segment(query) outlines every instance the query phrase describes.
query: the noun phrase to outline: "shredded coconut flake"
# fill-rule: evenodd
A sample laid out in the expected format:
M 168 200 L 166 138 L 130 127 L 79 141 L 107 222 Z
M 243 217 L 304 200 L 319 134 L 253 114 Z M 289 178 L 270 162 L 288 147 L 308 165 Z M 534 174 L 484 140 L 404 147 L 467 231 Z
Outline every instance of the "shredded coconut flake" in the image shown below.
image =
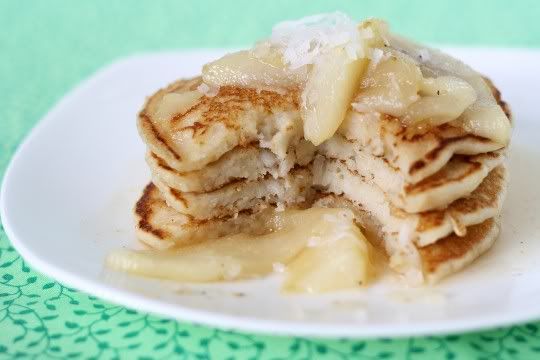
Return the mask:
M 386 59 L 385 53 L 384 53 L 382 49 L 376 48 L 374 48 L 371 52 L 370 57 L 371 61 L 370 61 L 368 69 L 368 73 L 372 73 L 375 69 L 381 60 Z
M 367 105 L 360 103 L 354 102 L 356 103 L 352 103 L 351 105 L 354 110 L 361 113 L 369 112 L 370 110 L 370 109 Z
M 420 49 L 418 52 L 419 56 L 419 60 L 422 62 L 429 62 L 431 58 L 430 53 L 427 49 Z
M 316 63 L 320 56 L 337 47 L 343 47 L 351 59 L 354 60 L 365 55 L 362 38 L 369 37 L 369 34 L 359 31 L 356 23 L 346 15 L 340 12 L 310 16 L 296 21 L 285 21 L 274 26 L 269 42 L 273 45 L 282 49 L 283 57 L 286 64 L 292 69 L 296 69 L 308 64 Z
M 322 240 L 323 239 L 319 236 L 311 236 L 308 240 L 306 246 L 309 247 L 316 247 L 320 245 Z
M 406 223 L 401 226 L 398 237 L 398 240 L 402 247 L 406 247 L 407 245 L 411 243 L 413 232 L 413 225 L 410 223 Z
M 272 264 L 273 270 L 273 271 L 277 273 L 281 273 L 285 272 L 286 268 L 284 264 L 277 262 Z
M 198 91 L 208 97 L 211 97 L 216 96 L 219 91 L 219 87 L 211 87 L 206 84 L 207 83 L 202 83 L 197 87 L 197 91 Z
M 383 57 L 384 56 L 384 52 L 380 49 L 376 48 L 372 50 L 371 57 L 372 62 L 374 65 L 375 66 L 378 64 Z
M 228 266 L 228 267 L 224 264 L 221 265 L 224 267 L 224 273 L 223 275 L 225 280 L 231 280 L 237 278 L 240 273 L 241 273 L 242 267 L 239 263 L 233 263 Z
M 459 217 L 451 211 L 450 212 L 449 217 L 454 231 L 458 236 L 462 237 L 466 235 L 467 233 L 467 229 L 459 219 Z

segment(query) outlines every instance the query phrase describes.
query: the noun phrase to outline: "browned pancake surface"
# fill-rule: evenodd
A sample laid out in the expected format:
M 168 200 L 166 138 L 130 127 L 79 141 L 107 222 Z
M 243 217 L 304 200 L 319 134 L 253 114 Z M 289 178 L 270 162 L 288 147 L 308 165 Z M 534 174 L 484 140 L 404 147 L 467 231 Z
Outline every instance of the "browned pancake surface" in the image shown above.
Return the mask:
M 424 268 L 424 272 L 429 273 L 436 273 L 440 267 L 446 263 L 465 260 L 465 265 L 475 259 L 464 260 L 467 256 L 477 252 L 475 258 L 489 248 L 494 240 L 490 235 L 494 230 L 494 227 L 498 227 L 494 218 L 487 220 L 480 224 L 468 227 L 466 236 L 462 237 L 453 234 L 441 239 L 435 243 L 418 249 Z

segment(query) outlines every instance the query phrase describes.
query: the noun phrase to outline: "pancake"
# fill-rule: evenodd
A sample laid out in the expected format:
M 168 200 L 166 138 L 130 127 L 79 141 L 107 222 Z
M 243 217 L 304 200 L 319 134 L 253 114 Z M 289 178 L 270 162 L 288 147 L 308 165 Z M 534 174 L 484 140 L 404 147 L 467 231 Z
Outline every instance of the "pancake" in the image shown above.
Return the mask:
M 349 21 L 344 37 L 349 37 L 350 47 L 340 45 L 341 37 L 314 37 L 300 28 L 284 37 L 283 29 L 250 50 L 227 55 L 204 66 L 200 77 L 176 81 L 148 98 L 137 118 L 138 130 L 147 147 L 146 160 L 152 174 L 152 184 L 147 187 L 136 208 L 138 234 L 144 243 L 163 248 L 242 231 L 255 232 L 264 228 L 264 215 L 276 209 L 313 206 L 344 207 L 353 210 L 357 221 L 372 240 L 387 252 L 391 267 L 412 281 L 434 281 L 460 269 L 490 247 L 498 232 L 498 221 L 507 186 L 506 154 L 511 134 L 510 110 L 493 83 L 456 59 L 392 35 L 381 21 L 369 20 L 358 26 Z M 306 35 L 312 43 L 339 41 L 327 46 L 304 49 Z
M 264 219 L 268 217 L 273 208 L 269 208 L 256 214 L 249 212 L 243 212 L 234 217 L 221 218 L 205 221 L 198 221 L 177 212 L 167 205 L 160 192 L 151 182 L 145 189 L 134 209 L 137 237 L 146 245 L 154 249 L 162 250 L 189 245 L 210 239 L 238 233 L 260 234 L 260 229 L 264 228 Z M 469 227 L 466 236 L 460 237 L 453 235 L 447 236 L 436 243 L 422 248 L 413 247 L 418 260 L 410 264 L 402 273 L 407 274 L 419 273 L 428 282 L 433 283 L 450 274 L 460 270 L 490 248 L 498 234 L 499 226 L 497 219 L 489 219 L 479 224 Z M 377 234 L 377 229 L 373 230 L 375 221 L 364 213 L 364 217 L 371 220 L 362 219 L 362 210 L 347 200 L 333 195 L 329 195 L 319 200 L 316 206 L 348 207 L 353 208 L 357 219 L 367 234 Z M 367 237 L 377 248 L 382 245 L 372 236 Z
M 454 232 L 463 236 L 468 226 L 480 223 L 500 213 L 507 185 L 507 173 L 504 166 L 499 166 L 490 172 L 478 188 L 469 195 L 453 202 L 443 209 L 417 213 L 408 213 L 392 206 L 386 199 L 385 193 L 377 186 L 353 170 L 349 169 L 343 161 L 330 160 L 318 156 L 313 165 L 313 184 L 321 192 L 343 196 L 368 213 L 383 226 L 381 237 L 388 242 L 394 241 L 401 234 L 420 246 L 425 246 L 436 242 L 440 239 Z
M 469 134 L 456 127 L 446 124 L 410 138 L 396 118 L 385 117 L 374 120 L 352 110 L 336 134 L 316 149 L 303 139 L 298 106 L 292 91 L 276 93 L 223 86 L 215 96 L 197 95 L 185 105 L 182 113 L 167 112 L 163 105 L 168 94 L 186 96 L 195 92 L 200 80 L 194 79 L 177 82 L 150 98 L 138 118 L 139 130 L 148 147 L 147 160 L 152 173 L 152 180 L 165 203 L 158 214 L 178 217 L 171 222 L 177 243 L 210 230 L 206 236 L 229 233 L 241 226 L 226 219 L 238 216 L 240 224 L 275 206 L 287 208 L 311 203 L 315 190 L 342 196 L 363 212 L 364 222 L 379 224 L 377 239 L 391 256 L 391 267 L 410 278 L 427 277 L 419 268 L 423 267 L 416 249 L 431 246 L 453 235 L 460 239 L 468 237 L 469 229 L 499 215 L 506 188 L 505 149 L 495 142 Z M 140 238 L 148 243 L 157 239 L 152 233 L 139 231 Z M 448 266 L 431 271 L 445 273 L 457 267 Z M 458 262 L 470 255 L 462 254 Z M 223 113 L 212 113 L 218 107 Z
M 461 129 L 448 125 L 443 125 L 410 139 L 396 119 L 386 117 L 375 121 L 351 110 L 346 120 L 335 135 L 316 149 L 302 138 L 301 122 L 296 103 L 289 98 L 290 93 L 271 95 L 282 100 L 273 102 L 273 108 L 262 106 L 272 96 L 262 91 L 255 95 L 244 89 L 221 88 L 217 95 L 195 97 L 186 113 L 163 116 L 160 101 L 168 94 L 182 94 L 195 91 L 198 79 L 176 82 L 148 101 L 138 120 L 140 133 L 148 146 L 147 161 L 151 170 L 153 182 L 170 210 L 160 212 L 174 211 L 178 219 L 172 222 L 178 239 L 192 238 L 192 234 L 210 231 L 209 235 L 227 233 L 229 228 L 238 230 L 239 226 L 225 219 L 240 215 L 240 223 L 271 207 L 291 207 L 312 202 L 314 190 L 342 196 L 364 212 L 364 222 L 380 224 L 376 240 L 391 254 L 391 264 L 394 269 L 410 278 L 418 277 L 418 269 L 422 266 L 416 249 L 434 245 L 450 236 L 466 237 L 470 228 L 499 215 L 506 187 L 506 172 L 503 166 L 505 151 L 498 143 L 465 133 Z M 211 120 L 210 110 L 222 102 L 236 109 L 226 121 L 220 117 Z M 148 243 L 157 239 L 146 231 L 138 234 Z M 149 126 L 159 126 L 162 132 L 169 135 L 168 139 L 158 131 L 147 131 Z M 406 245 L 398 240 L 405 232 L 409 238 Z M 176 228 L 177 223 L 182 223 L 183 233 Z M 251 121 L 251 131 L 243 128 Z M 208 131 L 218 131 L 208 138 Z
M 356 142 L 337 135 L 328 140 L 318 148 L 318 153 L 327 158 L 345 161 L 349 169 L 356 171 L 365 178 L 369 178 L 384 192 L 392 205 L 410 213 L 415 213 L 444 207 L 455 200 L 468 195 L 477 188 L 490 171 L 504 161 L 506 153 L 502 150 L 474 155 L 457 155 L 453 157 L 437 172 L 417 183 L 408 183 L 402 175 L 399 169 L 395 168 L 383 157 L 375 156 L 360 148 Z
M 253 181 L 245 180 L 236 180 L 211 191 L 198 193 L 194 192 L 182 192 L 170 187 L 160 178 L 154 175 L 152 180 L 166 200 L 167 204 L 182 214 L 201 220 L 211 219 L 217 217 L 230 216 L 241 211 L 265 208 L 270 204 L 277 204 L 281 206 L 288 206 L 309 201 L 312 191 L 311 187 L 312 181 L 311 172 L 306 168 L 295 168 L 283 178 L 274 178 L 268 175 L 258 180 Z
M 350 141 L 356 143 L 356 147 L 376 156 L 384 158 L 391 166 L 399 171 L 405 181 L 413 184 L 421 181 L 442 169 L 455 154 L 462 155 L 475 155 L 494 151 L 502 148 L 503 146 L 490 140 L 469 134 L 458 128 L 448 125 L 443 125 L 431 129 L 424 134 L 418 134 L 412 137 L 408 137 L 406 129 L 397 118 L 385 117 L 376 117 L 351 111 L 338 131 L 343 136 Z
M 200 77 L 188 80 L 180 80 L 159 91 L 148 99 L 138 117 L 139 133 L 152 152 L 162 159 L 171 168 L 182 173 L 202 169 L 236 147 L 254 145 L 268 149 L 281 160 L 285 161 L 287 154 L 303 139 L 302 124 L 299 113 L 298 90 L 293 88 L 280 93 L 269 91 L 229 86 L 221 87 L 215 96 L 208 96 L 198 92 L 197 88 L 201 83 Z M 456 127 L 445 125 L 431 129 L 426 133 L 409 138 L 405 128 L 398 119 L 387 116 L 374 117 L 351 109 L 337 132 L 346 138 L 356 141 L 361 148 L 377 156 L 382 156 L 402 173 L 404 180 L 410 183 L 416 183 L 440 170 L 454 154 L 473 155 L 501 149 L 501 145 L 480 137 L 468 134 Z M 164 105 L 169 105 L 167 98 L 172 95 L 188 97 L 189 101 L 176 100 L 181 106 L 173 106 L 166 112 L 160 111 Z M 499 103 L 509 111 L 496 88 L 492 85 L 492 90 Z
M 388 193 L 392 205 L 408 212 L 420 212 L 440 208 L 457 199 L 471 193 L 482 181 L 492 168 L 500 164 L 504 158 L 501 145 L 487 139 L 465 133 L 462 129 L 446 124 L 431 129 L 427 132 L 410 137 L 399 119 L 381 115 L 376 117 L 351 110 L 336 134 L 316 149 L 302 138 L 302 123 L 299 113 L 296 89 L 281 93 L 230 86 L 221 87 L 215 97 L 199 93 L 200 78 L 190 80 L 181 80 L 158 92 L 148 100 L 138 118 L 139 130 L 149 149 L 147 161 L 158 183 L 165 183 L 176 191 L 201 193 L 214 190 L 232 181 L 243 179 L 254 181 L 264 176 L 283 177 L 295 166 L 307 164 L 315 151 L 326 156 L 355 162 L 355 166 L 348 165 L 364 176 L 371 176 L 380 188 Z M 501 105 L 500 93 L 493 86 L 493 91 Z M 169 100 L 170 96 L 183 98 Z
M 255 234 L 261 227 L 256 218 L 263 215 L 264 211 L 254 215 L 249 211 L 243 211 L 234 217 L 218 218 L 208 221 L 201 221 L 180 213 L 168 206 L 160 191 L 153 183 L 149 183 L 145 188 L 134 209 L 135 225 L 137 238 L 146 245 L 154 249 L 163 250 L 192 244 L 202 241 L 244 231 Z
M 302 123 L 298 110 L 298 91 L 294 89 L 282 93 L 231 86 L 221 87 L 215 96 L 205 96 L 196 89 L 202 83 L 199 77 L 188 80 L 180 80 L 159 91 L 148 99 L 138 117 L 137 124 L 140 135 L 151 151 L 165 161 L 169 167 L 181 172 L 200 170 L 237 146 L 247 146 L 256 141 L 261 148 L 268 148 L 280 159 L 284 159 L 291 144 L 296 144 L 303 138 Z M 171 107 L 168 100 L 171 96 L 180 97 L 176 102 L 181 104 L 177 107 Z
M 376 247 L 381 249 L 387 253 L 390 259 L 389 263 L 391 268 L 405 277 L 408 283 L 413 284 L 424 282 L 433 284 L 445 277 L 459 271 L 472 262 L 489 249 L 496 240 L 500 227 L 498 217 L 490 218 L 476 225 L 468 226 L 466 236 L 459 236 L 452 234 L 444 237 L 435 243 L 422 247 L 417 244 L 406 247 L 402 246 L 396 249 L 386 246 L 382 229 L 383 225 L 368 212 L 342 196 L 331 195 L 323 195 L 316 201 L 314 206 L 329 207 L 333 208 L 337 207 L 349 209 L 353 211 L 357 222 L 369 241 Z
M 476 225 L 468 227 L 466 236 L 449 235 L 430 245 L 421 247 L 417 244 L 394 247 L 392 243 L 385 241 L 385 236 L 382 230 L 383 225 L 375 218 L 371 214 L 344 197 L 331 194 L 327 195 L 322 194 L 320 198 L 315 202 L 314 206 L 347 208 L 353 211 L 356 221 L 366 235 L 367 239 L 376 247 L 386 252 L 389 257 L 389 263 L 391 268 L 404 276 L 409 284 L 417 284 L 422 282 L 435 283 L 445 277 L 461 270 L 489 249 L 494 243 L 499 232 L 500 226 L 498 217 L 490 218 Z
M 286 176 L 295 165 L 304 166 L 310 163 L 314 157 L 315 147 L 310 143 L 302 139 L 298 145 L 287 153 L 284 159 L 279 159 L 271 150 L 259 148 L 255 143 L 247 146 L 238 146 L 226 153 L 219 159 L 209 164 L 202 169 L 189 172 L 179 172 L 170 167 L 165 161 L 152 152 L 148 152 L 146 156 L 147 163 L 153 174 L 161 179 L 169 186 L 179 191 L 186 192 L 202 192 L 211 191 L 235 180 L 244 179 L 253 181 L 268 175 L 277 178 Z
M 500 221 L 498 217 L 487 220 L 480 224 L 469 227 L 466 237 L 459 237 L 454 234 L 444 238 L 434 244 L 424 247 L 418 249 L 422 264 L 424 276 L 428 283 L 434 283 L 447 276 L 460 270 L 472 262 L 486 251 L 489 250 L 494 243 L 500 231 Z

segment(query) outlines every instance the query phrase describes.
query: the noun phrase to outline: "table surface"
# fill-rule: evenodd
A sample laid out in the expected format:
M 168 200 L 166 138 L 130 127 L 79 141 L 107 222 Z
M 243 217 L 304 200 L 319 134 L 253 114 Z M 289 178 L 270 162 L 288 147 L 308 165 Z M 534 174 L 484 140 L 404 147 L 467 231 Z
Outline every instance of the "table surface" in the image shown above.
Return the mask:
M 246 45 L 269 33 L 272 24 L 280 20 L 339 9 L 356 18 L 374 16 L 386 18 L 396 31 L 425 42 L 456 45 L 511 47 L 540 47 L 540 3 L 536 1 L 475 1 L 455 0 L 451 2 L 423 1 L 312 1 L 298 2 L 277 0 L 271 1 L 159 1 L 105 1 L 81 2 L 52 0 L 19 2 L 0 1 L 0 22 L 4 28 L 0 35 L 0 179 L 17 146 L 32 126 L 71 88 L 102 66 L 121 57 L 140 52 L 208 47 L 236 47 Z M 265 336 L 226 331 L 179 322 L 142 313 L 103 301 L 93 296 L 69 288 L 29 268 L 13 248 L 0 226 L 0 359 L 16 357 L 53 358 L 164 358 L 307 359 L 312 358 L 405 359 L 540 358 L 540 322 L 470 334 L 405 339 L 351 340 L 326 340 Z

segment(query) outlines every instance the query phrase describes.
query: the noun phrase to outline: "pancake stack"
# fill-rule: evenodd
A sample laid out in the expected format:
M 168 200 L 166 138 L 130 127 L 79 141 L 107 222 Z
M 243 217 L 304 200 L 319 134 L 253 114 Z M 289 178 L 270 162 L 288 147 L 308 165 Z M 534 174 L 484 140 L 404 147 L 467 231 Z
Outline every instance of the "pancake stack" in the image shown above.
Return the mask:
M 148 148 L 146 159 L 152 174 L 152 184 L 148 186 L 136 207 L 136 214 L 139 239 L 152 246 L 163 248 L 247 230 L 254 214 L 268 208 L 305 207 L 313 203 L 315 192 L 312 186 L 311 164 L 315 155 L 315 147 L 303 138 L 302 124 L 298 110 L 298 92 L 294 90 L 283 94 L 244 88 L 222 87 L 217 95 L 207 96 L 197 90 L 202 82 L 201 78 L 178 81 L 149 98 L 138 119 L 139 131 Z
M 313 164 L 313 181 L 316 188 L 326 195 L 318 200 L 318 205 L 350 208 L 355 212 L 358 222 L 371 234 L 370 238 L 382 242 L 382 246 L 390 256 L 390 267 L 404 274 L 414 282 L 424 279 L 432 282 L 464 266 L 490 247 L 498 232 L 498 219 L 506 190 L 507 174 L 504 163 L 506 151 L 497 144 L 465 133 L 459 129 L 444 125 L 420 136 L 408 140 L 395 119 L 385 120 L 370 120 L 352 112 L 338 134 L 320 146 Z M 371 130 L 364 129 L 358 137 L 348 130 L 358 122 L 375 129 L 369 146 L 362 146 Z M 387 135 L 374 134 L 390 134 L 391 141 L 380 148 L 378 141 L 384 142 Z M 380 154 L 379 148 L 386 149 Z
M 292 86 L 277 89 L 230 85 L 211 91 L 200 77 L 177 81 L 148 98 L 138 117 L 138 130 L 148 149 L 146 159 L 152 174 L 152 182 L 145 189 L 135 208 L 138 238 L 153 248 L 165 249 L 241 232 L 257 234 L 262 231 L 265 214 L 287 208 L 330 207 L 349 208 L 354 212 L 357 222 L 372 243 L 388 255 L 390 267 L 412 282 L 434 282 L 461 269 L 491 247 L 499 232 L 499 218 L 507 184 L 507 173 L 505 165 L 506 144 L 475 134 L 456 122 L 445 122 L 412 132 L 400 117 L 387 113 L 369 111 L 352 103 L 343 121 L 333 136 L 316 147 L 304 138 L 300 87 Z M 486 94 L 510 120 L 510 111 L 489 79 L 481 79 L 482 85 L 491 90 Z

